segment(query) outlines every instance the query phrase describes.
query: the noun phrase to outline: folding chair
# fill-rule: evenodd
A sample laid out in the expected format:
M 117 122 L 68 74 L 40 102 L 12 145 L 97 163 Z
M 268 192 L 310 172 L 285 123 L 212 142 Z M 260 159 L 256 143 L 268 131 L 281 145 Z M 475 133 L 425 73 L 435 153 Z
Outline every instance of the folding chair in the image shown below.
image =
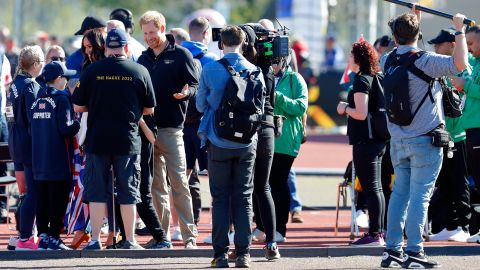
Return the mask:
M 9 189 L 10 185 L 15 184 L 16 184 L 16 178 L 12 176 L 2 176 L 4 177 L 0 177 L 0 186 L 5 186 L 5 193 L 0 193 L 1 198 L 2 197 L 6 197 L 6 203 L 7 217 L 6 222 L 9 229 L 11 229 L 10 224 L 10 204 L 9 200 L 10 196 Z M 3 163 L 12 162 L 10 155 L 10 153 L 8 147 L 8 143 L 6 143 L 2 142 L 1 144 L 0 142 L 0 162 L 5 162 Z
M 340 195 L 343 199 L 343 206 L 345 207 L 347 203 L 347 198 L 346 196 L 348 192 L 350 194 L 351 210 L 350 240 L 355 240 L 355 236 L 359 236 L 359 230 L 358 226 L 355 221 L 356 217 L 356 206 L 355 208 L 356 195 L 353 179 L 355 179 L 355 172 L 353 164 L 353 161 L 348 163 L 344 176 L 344 182 L 339 183 L 337 193 L 336 214 L 336 218 L 334 232 L 334 236 L 338 235 L 339 206 L 340 204 Z

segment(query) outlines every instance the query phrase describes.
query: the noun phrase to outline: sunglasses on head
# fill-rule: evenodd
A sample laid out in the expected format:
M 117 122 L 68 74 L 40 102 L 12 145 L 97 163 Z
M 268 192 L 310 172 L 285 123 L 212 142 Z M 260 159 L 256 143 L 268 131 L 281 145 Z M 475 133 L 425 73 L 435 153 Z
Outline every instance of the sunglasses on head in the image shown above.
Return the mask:
M 53 61 L 57 61 L 64 62 L 65 61 L 65 57 L 61 57 L 55 56 L 50 58 L 52 62 Z

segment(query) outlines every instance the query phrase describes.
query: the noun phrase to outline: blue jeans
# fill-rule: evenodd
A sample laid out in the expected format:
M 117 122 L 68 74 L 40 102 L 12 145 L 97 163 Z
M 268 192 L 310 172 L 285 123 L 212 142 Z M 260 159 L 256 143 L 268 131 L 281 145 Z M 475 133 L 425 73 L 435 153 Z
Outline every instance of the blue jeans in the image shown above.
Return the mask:
M 291 169 L 288 176 L 288 184 L 290 192 L 290 212 L 296 211 L 300 211 L 302 210 L 302 206 L 300 198 L 297 193 L 296 180 L 296 175 L 295 170 Z
M 407 242 L 406 251 L 418 252 L 423 250 L 423 244 L 422 233 L 423 231 L 430 199 L 434 188 L 435 182 L 439 174 L 441 168 L 443 157 L 442 148 L 436 147 L 431 144 L 431 138 L 427 136 L 422 136 L 418 137 L 405 139 L 391 139 L 391 157 L 395 175 L 394 185 L 389 204 L 388 221 L 386 243 L 386 248 L 398 251 L 401 250 L 403 243 L 403 231 L 404 227 L 408 238 Z
M 252 200 L 253 186 L 253 172 L 256 153 L 256 143 L 251 144 L 249 147 L 238 149 L 227 149 L 218 147 L 208 142 L 208 165 L 210 190 L 213 201 L 212 204 L 212 239 L 215 258 L 226 255 L 229 248 L 229 242 L 228 235 L 230 224 L 230 217 L 232 217 L 235 232 L 234 241 L 236 254 L 241 255 L 248 254 L 251 243 Z

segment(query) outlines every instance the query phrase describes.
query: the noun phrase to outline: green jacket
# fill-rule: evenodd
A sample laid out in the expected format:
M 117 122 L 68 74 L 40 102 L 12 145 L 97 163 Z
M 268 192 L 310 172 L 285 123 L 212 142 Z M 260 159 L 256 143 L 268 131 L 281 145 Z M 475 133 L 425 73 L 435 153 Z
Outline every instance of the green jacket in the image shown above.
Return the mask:
M 282 78 L 279 79 L 276 85 L 274 115 L 282 115 L 286 117 L 283 124 L 282 135 L 279 137 L 275 138 L 275 145 L 274 152 L 288 155 L 296 157 L 298 155 L 303 134 L 302 117 L 306 112 L 308 104 L 308 92 L 306 83 L 300 74 L 294 72 L 289 68 L 288 68 Z M 292 87 L 290 87 L 290 77 L 292 84 L 291 82 Z
M 464 87 L 464 91 L 467 96 L 462 118 L 462 125 L 464 129 L 480 128 L 480 70 L 480 58 L 469 57 L 469 62 L 473 69 L 471 75 L 467 77 Z

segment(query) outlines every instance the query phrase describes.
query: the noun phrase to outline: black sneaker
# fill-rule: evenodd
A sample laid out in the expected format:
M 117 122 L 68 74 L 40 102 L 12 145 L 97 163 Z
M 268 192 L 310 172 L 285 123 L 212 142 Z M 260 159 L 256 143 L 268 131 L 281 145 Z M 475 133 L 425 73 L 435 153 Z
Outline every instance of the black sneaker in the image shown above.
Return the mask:
M 225 255 L 214 258 L 211 262 L 211 268 L 229 268 L 228 260 L 226 255 Z
M 403 256 L 402 252 L 400 252 L 388 249 L 385 249 L 382 256 L 381 267 L 384 268 L 401 268 L 402 266 L 403 260 Z
M 121 240 L 114 245 L 113 244 L 106 247 L 106 249 L 122 249 L 123 245 L 124 245 L 126 240 Z
M 48 244 L 48 250 L 72 250 L 71 248 L 67 247 L 61 239 L 56 239 L 52 237 L 51 237 Z
M 135 234 L 136 234 L 140 236 L 147 236 L 151 235 L 147 227 L 145 227 L 141 229 L 135 229 Z
M 403 268 L 412 269 L 425 269 L 436 268 L 440 268 L 441 266 L 440 264 L 433 260 L 432 260 L 425 255 L 424 251 L 418 252 L 412 252 L 407 251 L 405 254 L 404 261 L 402 265 Z

